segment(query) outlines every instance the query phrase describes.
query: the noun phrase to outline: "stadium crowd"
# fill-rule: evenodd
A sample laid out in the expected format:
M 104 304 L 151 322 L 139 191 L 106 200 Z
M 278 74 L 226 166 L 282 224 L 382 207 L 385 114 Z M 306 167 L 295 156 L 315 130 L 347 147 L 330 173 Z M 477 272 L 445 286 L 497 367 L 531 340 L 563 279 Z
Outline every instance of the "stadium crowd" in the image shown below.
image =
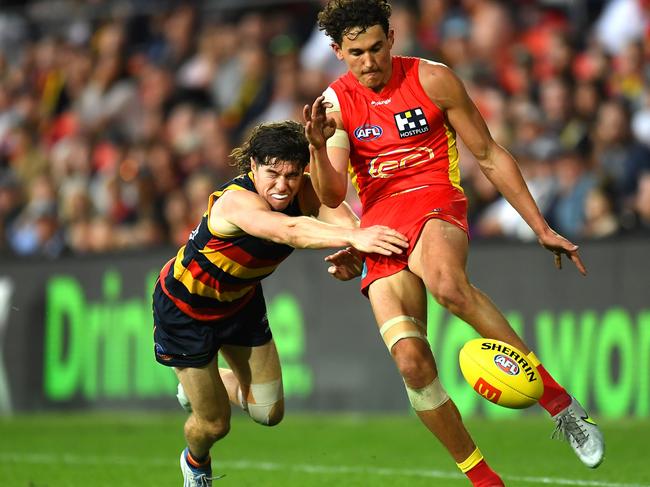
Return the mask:
M 331 51 L 327 37 L 315 27 L 318 1 L 224 1 L 182 2 L 41 0 L 0 7 L 0 254 L 52 257 L 184 243 L 206 206 L 209 193 L 235 174 L 228 154 L 257 122 L 301 118 L 302 105 L 312 102 L 344 68 Z M 650 235 L 650 0 L 540 2 L 520 0 L 394 0 L 392 20 L 397 32 L 393 54 L 420 56 L 446 63 L 460 75 L 496 139 L 516 156 L 532 193 L 551 225 L 568 238 L 578 241 L 628 234 Z M 461 143 L 461 182 L 470 201 L 470 228 L 473 239 L 501 237 L 531 241 L 535 235 L 487 181 Z

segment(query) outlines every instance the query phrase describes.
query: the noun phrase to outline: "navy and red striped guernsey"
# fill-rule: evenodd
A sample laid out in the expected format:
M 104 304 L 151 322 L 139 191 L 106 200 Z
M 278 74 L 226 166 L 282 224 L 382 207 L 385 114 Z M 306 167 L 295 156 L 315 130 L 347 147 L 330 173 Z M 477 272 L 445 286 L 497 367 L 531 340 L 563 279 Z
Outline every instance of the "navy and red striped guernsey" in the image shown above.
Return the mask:
M 250 171 L 224 184 L 210 196 L 207 210 L 196 229 L 190 234 L 187 244 L 180 248 L 176 256 L 165 265 L 160 274 L 160 282 L 163 290 L 179 309 L 192 318 L 203 321 L 212 321 L 226 318 L 243 308 L 253 296 L 260 281 L 271 274 L 281 262 L 287 258 L 294 249 L 287 245 L 279 244 L 252 236 L 243 232 L 237 235 L 229 236 L 213 233 L 208 226 L 209 213 L 215 201 L 227 191 L 243 190 L 256 192 Z M 298 202 L 298 197 L 281 213 L 291 216 L 302 216 Z

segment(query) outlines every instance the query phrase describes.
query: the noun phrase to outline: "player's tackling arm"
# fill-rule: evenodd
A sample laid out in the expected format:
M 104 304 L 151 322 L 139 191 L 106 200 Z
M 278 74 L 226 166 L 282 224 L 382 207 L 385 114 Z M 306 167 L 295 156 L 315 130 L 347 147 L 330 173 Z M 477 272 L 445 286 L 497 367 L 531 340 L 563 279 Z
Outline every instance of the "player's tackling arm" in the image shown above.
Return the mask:
M 306 178 L 299 194 L 300 200 L 300 206 L 304 214 L 314 217 L 323 222 L 347 228 L 356 228 L 360 226 L 360 222 L 358 217 L 349 205 L 344 201 L 338 206 L 334 208 L 330 208 L 329 206 L 322 204 L 313 186 L 313 179 L 310 173 Z
M 321 203 L 316 194 L 311 181 L 310 176 L 306 180 L 300 193 L 301 201 L 301 206 L 307 214 L 312 215 L 322 221 L 343 227 L 354 228 L 359 227 L 360 223 L 359 219 L 352 209 L 345 201 L 335 208 L 331 208 Z M 361 275 L 363 262 L 363 254 L 353 247 L 347 247 L 325 257 L 324 261 L 329 262 L 328 273 L 337 279 L 344 281 L 352 279 Z
M 344 132 L 339 110 L 326 113 L 326 108 L 332 108 L 332 103 L 325 101 L 324 96 L 319 96 L 311 106 L 305 105 L 303 115 L 305 122 L 305 132 L 310 144 L 310 170 L 314 187 L 321 201 L 326 205 L 332 208 L 338 207 L 345 199 L 347 192 L 347 171 L 349 156 L 349 145 L 332 143 L 338 139 L 347 141 L 347 134 Z M 333 137 L 332 141 L 326 142 Z
M 377 226 L 366 229 L 354 228 L 347 228 L 322 222 L 307 216 L 292 217 L 271 210 L 266 202 L 257 195 L 246 191 L 232 191 L 225 194 L 215 202 L 210 213 L 210 228 L 220 233 L 232 233 L 238 229 L 250 235 L 297 248 L 330 248 L 351 246 L 363 252 L 374 252 L 386 255 L 401 253 L 400 247 L 407 247 L 406 238 L 392 229 Z
M 577 253 L 578 247 L 552 230 L 542 215 L 525 182 L 518 165 L 508 151 L 494 141 L 483 118 L 467 93 L 460 79 L 447 67 L 439 63 L 422 62 L 420 66 L 420 80 L 425 91 L 429 96 L 446 114 L 448 121 L 478 161 L 482 171 L 496 188 L 515 209 L 538 236 L 540 244 L 558 256 L 564 252 L 575 264 L 584 275 L 587 271 Z M 561 261 L 556 257 L 556 266 L 561 267 Z

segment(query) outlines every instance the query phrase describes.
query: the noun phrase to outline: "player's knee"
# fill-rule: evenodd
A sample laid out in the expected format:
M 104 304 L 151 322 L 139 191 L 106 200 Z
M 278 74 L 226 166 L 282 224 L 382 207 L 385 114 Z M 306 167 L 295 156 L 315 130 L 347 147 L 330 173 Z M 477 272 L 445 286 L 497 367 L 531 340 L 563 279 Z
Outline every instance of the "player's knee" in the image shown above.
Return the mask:
M 431 286 L 430 290 L 432 295 L 439 304 L 454 313 L 461 310 L 466 310 L 469 305 L 471 297 L 471 289 L 467 283 L 464 285 L 458 280 L 450 278 L 441 278 L 436 284 Z
M 200 420 L 200 427 L 204 437 L 213 443 L 225 437 L 230 432 L 230 420 L 228 417 L 219 418 L 210 420 Z
M 284 401 L 282 400 L 269 405 L 248 404 L 248 415 L 256 422 L 265 426 L 274 426 L 280 423 L 284 416 Z
M 393 356 L 398 369 L 406 384 L 416 388 L 424 387 L 431 381 L 431 377 L 435 374 L 435 369 L 430 347 L 426 344 L 419 340 L 402 340 L 393 347 Z
M 279 423 L 283 419 L 284 413 L 284 405 L 282 381 L 280 379 L 270 382 L 250 385 L 250 398 L 245 407 L 250 417 L 255 421 L 260 424 L 268 426 L 273 426 Z

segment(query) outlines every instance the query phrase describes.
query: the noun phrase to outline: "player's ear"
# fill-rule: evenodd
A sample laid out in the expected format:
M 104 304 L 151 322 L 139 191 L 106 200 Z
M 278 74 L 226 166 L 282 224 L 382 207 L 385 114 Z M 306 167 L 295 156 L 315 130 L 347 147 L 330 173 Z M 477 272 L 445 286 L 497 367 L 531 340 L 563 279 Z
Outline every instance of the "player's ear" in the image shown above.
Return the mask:
M 252 157 L 250 157 L 250 163 L 251 171 L 255 172 L 257 170 L 257 166 L 258 166 L 254 158 Z
M 392 29 L 389 29 L 387 37 L 388 45 L 389 49 L 392 49 L 394 42 L 394 29 L 390 28 Z
M 330 45 L 336 56 L 338 60 L 343 60 L 343 55 L 342 50 L 339 44 L 332 42 Z

